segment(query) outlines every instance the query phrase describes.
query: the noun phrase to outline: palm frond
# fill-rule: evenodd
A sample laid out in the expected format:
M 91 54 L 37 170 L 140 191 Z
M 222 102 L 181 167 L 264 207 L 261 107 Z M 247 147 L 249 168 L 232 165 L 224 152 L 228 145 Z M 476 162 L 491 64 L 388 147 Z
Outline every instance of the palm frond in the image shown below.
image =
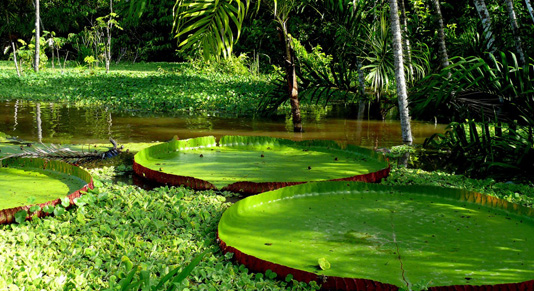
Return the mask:
M 173 9 L 173 31 L 179 42 L 178 45 L 183 49 L 190 49 L 196 47 L 202 48 L 204 58 L 219 57 L 227 58 L 232 55 L 233 47 L 239 38 L 241 33 L 243 22 L 248 12 L 251 0 L 202 0 L 198 1 L 194 0 L 178 0 Z

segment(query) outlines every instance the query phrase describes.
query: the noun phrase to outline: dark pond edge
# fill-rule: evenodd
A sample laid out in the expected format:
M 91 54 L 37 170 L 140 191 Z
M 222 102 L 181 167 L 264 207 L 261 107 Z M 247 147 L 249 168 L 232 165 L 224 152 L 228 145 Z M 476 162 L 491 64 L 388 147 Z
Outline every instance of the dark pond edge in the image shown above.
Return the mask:
M 32 213 L 26 217 L 27 221 L 31 220 L 35 217 L 39 217 L 39 218 L 51 215 L 52 213 L 47 213 L 42 210 L 45 206 L 55 206 L 61 203 L 61 198 L 57 198 L 57 199 L 50 201 L 38 204 L 26 205 L 13 208 L 4 209 L 0 210 L 0 225 L 5 224 L 9 224 L 15 222 L 15 214 L 19 211 L 24 210 L 29 212 L 29 210 L 32 206 L 36 205 L 40 206 L 40 210 Z M 44 161 L 42 166 L 45 170 L 50 163 L 63 163 L 68 166 L 75 167 L 81 171 L 87 174 L 87 179 L 80 178 L 88 183 L 81 188 L 66 196 L 70 201 L 69 208 L 75 204 L 74 200 L 82 196 L 82 192 L 86 192 L 90 189 L 94 189 L 94 183 L 92 178 L 89 173 L 82 169 L 73 165 L 68 164 L 63 162 L 55 161 Z M 33 161 L 38 159 L 27 159 Z

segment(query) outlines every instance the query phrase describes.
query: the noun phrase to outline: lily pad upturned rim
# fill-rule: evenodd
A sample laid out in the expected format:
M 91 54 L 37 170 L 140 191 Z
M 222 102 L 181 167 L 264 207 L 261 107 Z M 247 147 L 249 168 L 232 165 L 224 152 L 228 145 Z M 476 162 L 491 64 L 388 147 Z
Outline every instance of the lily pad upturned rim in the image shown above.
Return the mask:
M 265 273 L 268 269 L 277 274 L 278 278 L 283 280 L 287 275 L 292 275 L 295 280 L 308 283 L 314 281 L 321 285 L 321 290 L 399 290 L 399 286 L 370 279 L 329 276 L 324 276 L 307 271 L 294 268 L 264 260 L 241 251 L 232 246 L 227 245 L 227 243 L 220 238 L 219 229 L 226 213 L 223 213 L 217 231 L 217 242 L 223 254 L 229 253 L 233 254 L 232 260 L 238 263 L 244 265 L 250 270 L 254 272 Z M 371 189 L 382 187 L 383 188 L 400 190 L 407 189 L 418 192 L 430 191 L 438 189 L 442 189 L 453 194 L 458 200 L 483 205 L 487 205 L 499 209 L 512 212 L 529 217 L 534 219 L 534 209 L 515 204 L 499 198 L 475 192 L 465 190 L 439 187 L 433 186 L 388 186 L 379 184 L 357 183 L 350 183 L 351 184 L 360 184 Z M 507 283 L 488 285 L 463 285 L 431 286 L 426 290 L 441 291 L 446 291 L 450 290 L 465 291 L 499 290 L 506 291 L 534 290 L 534 279 L 521 282 Z M 312 187 L 316 185 L 324 186 L 325 184 L 332 183 L 349 186 L 349 183 L 333 182 L 310 182 L 309 184 L 290 187 L 260 194 L 246 199 L 253 198 L 257 198 L 262 195 L 271 195 L 273 199 L 277 200 L 290 195 L 291 189 L 299 189 L 296 187 Z M 282 189 L 286 193 L 279 193 Z
M 215 190 L 228 191 L 247 195 L 251 195 L 274 190 L 285 187 L 307 183 L 310 181 L 297 181 L 283 182 L 275 181 L 263 182 L 241 181 L 232 183 L 220 189 L 213 184 L 205 180 L 194 177 L 172 174 L 151 169 L 142 165 L 137 159 L 138 155 L 147 155 L 150 151 L 161 150 L 176 150 L 179 142 L 187 141 L 191 143 L 191 147 L 198 147 L 213 146 L 215 142 L 215 137 L 209 136 L 180 140 L 175 136 L 171 141 L 146 148 L 137 153 L 134 158 L 133 169 L 136 174 L 147 179 L 155 182 L 172 186 L 184 186 L 199 190 Z M 276 138 L 264 136 L 222 136 L 217 146 L 225 146 L 242 143 L 244 140 L 248 140 L 250 145 L 261 143 L 267 141 L 274 141 L 283 145 L 312 146 L 317 146 L 332 147 L 338 149 L 343 149 L 334 141 L 316 140 L 294 141 L 286 139 Z M 345 181 L 377 183 L 388 176 L 391 170 L 389 163 L 383 156 L 371 150 L 353 145 L 348 145 L 345 150 L 352 151 L 365 154 L 381 162 L 387 163 L 387 167 L 375 172 L 324 181 Z
M 24 158 L 14 157 L 0 160 L 0 167 L 14 167 L 18 168 L 25 167 L 29 167 L 46 169 L 50 169 L 76 176 L 86 182 L 87 184 L 66 196 L 70 201 L 69 207 L 74 204 L 74 199 L 79 198 L 82 194 L 84 192 L 94 188 L 94 185 L 92 177 L 88 172 L 78 167 L 61 161 L 36 158 Z M 44 217 L 50 215 L 42 210 L 45 206 L 55 206 L 61 203 L 61 197 L 58 198 L 47 202 L 37 204 L 27 205 L 18 207 L 3 209 L 0 210 L 0 224 L 9 224 L 15 222 L 15 214 L 19 211 L 23 210 L 28 211 L 32 206 L 36 205 L 40 206 L 41 210 L 35 212 L 25 220 L 30 220 L 34 217 Z

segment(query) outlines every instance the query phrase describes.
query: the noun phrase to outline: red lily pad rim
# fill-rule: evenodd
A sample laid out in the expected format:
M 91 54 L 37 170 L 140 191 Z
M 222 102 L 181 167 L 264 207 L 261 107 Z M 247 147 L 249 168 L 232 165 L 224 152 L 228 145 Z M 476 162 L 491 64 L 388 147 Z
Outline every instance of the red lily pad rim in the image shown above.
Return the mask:
M 287 275 L 292 275 L 295 280 L 308 283 L 314 281 L 321 286 L 321 290 L 393 290 L 391 291 L 399 290 L 399 286 L 379 282 L 374 280 L 358 278 L 350 278 L 330 276 L 323 276 L 309 272 L 292 268 L 260 259 L 242 252 L 231 246 L 227 246 L 225 242 L 221 240 L 217 233 L 217 241 L 223 253 L 233 253 L 233 260 L 240 264 L 244 265 L 253 272 L 265 273 L 268 270 L 274 271 L 279 279 L 285 279 Z M 450 290 L 461 291 L 480 291 L 484 290 L 507 291 L 534 290 L 534 280 L 530 280 L 525 282 L 490 285 L 465 285 L 437 286 L 429 287 L 428 290 L 435 291 L 446 291 Z
M 211 183 L 202 179 L 188 176 L 177 175 L 154 170 L 139 164 L 134 157 L 133 168 L 134 172 L 138 175 L 155 182 L 171 186 L 182 186 L 189 187 L 196 190 L 218 190 L 239 193 L 246 195 L 252 195 L 274 190 L 284 187 L 307 183 L 310 181 L 282 182 L 261 182 L 241 181 L 230 184 L 220 189 Z M 378 183 L 389 175 L 390 171 L 390 166 L 388 161 L 388 167 L 375 172 L 343 178 L 328 180 L 324 181 L 355 181 L 373 183 Z M 368 152 L 380 160 L 384 160 L 384 158 L 370 150 L 359 148 L 360 150 Z M 295 144 L 300 143 L 284 139 L 272 138 L 273 139 L 283 141 L 286 143 L 291 142 Z M 332 144 L 336 142 L 328 141 L 315 141 L 304 141 L 309 143 L 318 142 L 328 142 Z M 250 137 L 251 139 L 256 138 L 269 138 L 267 137 Z M 177 141 L 176 137 L 169 143 Z M 219 142 L 224 146 L 229 145 Z M 227 137 L 231 138 L 234 136 L 225 136 Z M 161 146 L 166 144 L 161 144 L 156 146 Z
M 48 160 L 36 158 L 26 159 L 28 158 L 11 158 L 0 161 L 0 165 L 8 163 L 8 164 L 12 163 L 16 165 L 24 164 L 25 161 L 29 161 L 33 165 L 39 165 L 45 170 L 47 167 L 54 168 L 61 164 L 61 168 L 70 168 L 73 173 L 80 174 L 78 177 L 88 183 L 82 187 L 66 196 L 70 199 L 70 204 L 68 207 L 74 206 L 74 200 L 82 196 L 82 194 L 90 189 L 94 189 L 94 185 L 93 180 L 90 174 L 84 170 L 76 166 L 68 164 L 64 162 L 52 160 Z M 9 224 L 15 222 L 15 214 L 19 211 L 23 210 L 29 212 L 29 210 L 32 206 L 36 205 L 40 206 L 41 210 L 32 213 L 26 217 L 26 220 L 30 220 L 34 217 L 43 217 L 51 215 L 42 210 L 46 206 L 55 206 L 61 203 L 61 198 L 56 198 L 58 199 L 38 204 L 27 205 L 13 208 L 4 209 L 0 210 L 0 224 Z

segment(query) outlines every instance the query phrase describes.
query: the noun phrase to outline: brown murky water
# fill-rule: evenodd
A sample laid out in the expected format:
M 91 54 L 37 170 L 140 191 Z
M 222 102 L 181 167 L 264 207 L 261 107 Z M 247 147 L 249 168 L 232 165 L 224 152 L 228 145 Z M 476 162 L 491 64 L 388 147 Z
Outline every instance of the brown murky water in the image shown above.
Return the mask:
M 377 147 L 387 147 L 402 144 L 400 125 L 399 121 L 360 120 L 336 117 L 331 114 L 310 114 L 304 120 L 305 133 L 293 133 L 290 118 L 282 116 L 272 119 L 231 118 L 191 115 L 170 116 L 142 114 L 135 112 L 114 113 L 102 108 L 79 107 L 57 103 L 39 103 L 16 101 L 0 102 L 0 132 L 28 141 L 51 143 L 108 143 L 108 138 L 112 137 L 120 143 L 161 141 L 170 140 L 175 134 L 182 139 L 208 135 L 219 137 L 225 135 L 246 135 L 279 137 L 296 140 L 315 139 L 333 140 L 370 148 Z M 415 122 L 411 122 L 415 143 L 421 143 L 432 134 L 444 132 L 446 125 Z

